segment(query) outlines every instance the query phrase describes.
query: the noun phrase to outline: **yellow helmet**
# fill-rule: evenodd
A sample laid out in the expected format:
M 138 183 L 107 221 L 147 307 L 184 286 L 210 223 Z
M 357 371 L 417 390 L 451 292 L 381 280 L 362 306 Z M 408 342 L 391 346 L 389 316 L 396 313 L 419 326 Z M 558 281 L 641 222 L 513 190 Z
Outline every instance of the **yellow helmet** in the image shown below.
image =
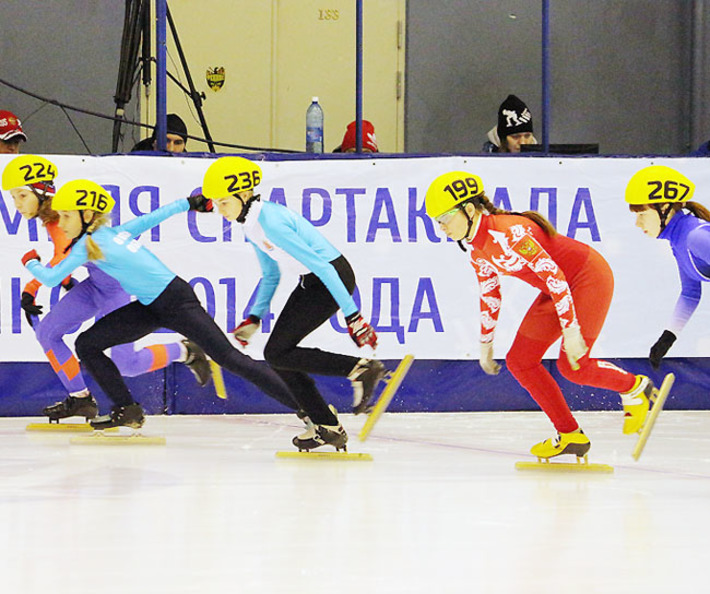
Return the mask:
M 202 187 L 203 195 L 209 199 L 218 199 L 236 195 L 238 193 L 251 190 L 261 182 L 262 172 L 259 165 L 245 158 L 234 156 L 220 157 L 210 165 L 204 176 Z
M 44 157 L 33 155 L 21 155 L 8 163 L 4 169 L 2 175 L 2 190 L 9 190 L 25 186 L 37 184 L 51 184 L 54 180 L 57 174 L 57 168 L 53 163 Z
M 57 191 L 52 203 L 52 208 L 57 211 L 80 210 L 90 210 L 102 213 L 107 213 L 111 211 L 115 205 L 115 201 L 111 194 L 98 184 L 92 181 L 84 179 L 78 179 L 65 184 Z
M 652 165 L 644 168 L 634 174 L 628 183 L 625 192 L 625 199 L 627 203 L 634 205 L 641 205 L 661 203 L 677 203 L 689 201 L 694 194 L 695 184 L 682 174 L 674 169 L 660 165 Z
M 455 171 L 438 176 L 430 185 L 425 196 L 425 203 L 427 215 L 434 219 L 445 213 L 452 210 L 462 203 L 481 194 L 484 190 L 483 183 L 480 177 L 474 174 L 461 171 Z

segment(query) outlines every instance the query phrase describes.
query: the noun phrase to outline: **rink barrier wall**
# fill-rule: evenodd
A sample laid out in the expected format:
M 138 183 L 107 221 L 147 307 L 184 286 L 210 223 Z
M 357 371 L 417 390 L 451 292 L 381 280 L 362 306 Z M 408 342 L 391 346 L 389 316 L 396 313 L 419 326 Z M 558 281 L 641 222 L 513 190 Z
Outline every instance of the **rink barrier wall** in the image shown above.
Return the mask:
M 505 369 L 496 377 L 486 376 L 475 361 L 416 360 L 390 406 L 390 412 L 442 412 L 531 411 L 539 410 L 536 404 Z M 135 378 L 126 378 L 129 388 L 149 414 L 256 414 L 288 412 L 283 406 L 267 397 L 251 384 L 232 374 L 224 373 L 228 400 L 217 399 L 212 385 L 202 388 L 197 385 L 188 369 L 182 365 L 173 364 L 166 368 Z M 27 362 L 23 363 L 0 363 L 0 416 L 37 416 L 45 405 L 65 398 L 65 392 L 48 363 Z M 632 372 L 649 375 L 658 386 L 667 372 L 676 374 L 676 381 L 666 405 L 667 410 L 701 410 L 710 408 L 707 387 L 710 383 L 710 358 L 668 358 L 659 371 L 652 369 L 647 359 L 610 359 L 616 364 Z M 606 390 L 573 384 L 560 375 L 553 360 L 546 360 L 542 362 L 560 385 L 572 410 L 597 411 L 620 410 L 618 394 Z M 351 389 L 346 378 L 316 376 L 317 384 L 325 399 L 342 411 L 349 411 L 351 406 Z M 108 412 L 110 403 L 89 379 L 89 386 L 96 395 L 102 412 Z M 390 370 L 396 368 L 397 360 L 384 361 Z

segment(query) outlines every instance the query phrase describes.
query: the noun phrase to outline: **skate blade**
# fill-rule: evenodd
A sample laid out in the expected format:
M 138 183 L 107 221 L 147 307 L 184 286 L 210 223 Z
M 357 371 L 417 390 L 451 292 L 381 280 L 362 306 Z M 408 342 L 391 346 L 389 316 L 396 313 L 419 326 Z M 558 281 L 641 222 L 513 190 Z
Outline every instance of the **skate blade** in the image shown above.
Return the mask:
M 70 444 L 83 445 L 117 445 L 121 446 L 126 445 L 166 445 L 166 438 L 163 436 L 149 436 L 138 433 L 127 435 L 115 435 L 105 434 L 105 431 L 109 431 L 110 429 L 99 431 L 95 431 L 90 435 L 74 437 L 70 439 Z
M 662 410 L 666 400 L 673 385 L 675 378 L 674 373 L 668 373 L 665 377 L 663 382 L 653 402 L 653 405 L 646 421 L 640 432 L 640 436 L 632 452 L 632 456 L 637 462 L 642 454 L 658 416 Z
M 613 467 L 605 464 L 589 463 L 585 455 L 584 459 L 578 457 L 576 463 L 554 462 L 544 459 L 539 459 L 536 461 L 520 461 L 515 464 L 516 470 L 528 470 L 552 472 L 583 472 L 614 473 Z
M 227 398 L 226 388 L 221 367 L 217 363 L 210 359 L 209 363 L 212 373 L 213 384 L 214 384 L 216 396 L 221 399 L 226 400 Z
M 372 461 L 373 457 L 369 454 L 365 453 L 354 453 L 343 451 L 330 452 L 310 451 L 276 451 L 276 457 L 282 459 L 317 460 L 362 461 Z
M 78 433 L 83 432 L 89 433 L 94 431 L 94 430 L 89 423 L 48 423 L 29 423 L 26 427 L 26 431 L 47 432 L 74 432 Z M 112 428 L 108 431 L 116 432 L 118 428 Z
M 364 442 L 368 437 L 377 422 L 381 416 L 386 410 L 408 372 L 414 360 L 414 356 L 408 353 L 401 361 L 397 368 L 388 380 L 385 388 L 377 402 L 368 416 L 359 434 L 359 439 Z

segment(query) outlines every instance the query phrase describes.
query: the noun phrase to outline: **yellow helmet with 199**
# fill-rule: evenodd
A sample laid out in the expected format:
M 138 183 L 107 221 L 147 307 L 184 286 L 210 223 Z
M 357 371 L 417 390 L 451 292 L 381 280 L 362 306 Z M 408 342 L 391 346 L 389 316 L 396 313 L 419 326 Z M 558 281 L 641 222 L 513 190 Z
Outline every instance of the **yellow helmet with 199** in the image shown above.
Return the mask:
M 435 219 L 445 213 L 451 211 L 463 203 L 483 193 L 484 189 L 482 179 L 477 175 L 461 171 L 454 171 L 438 176 L 430 185 L 425 196 L 425 203 L 427 215 Z
M 202 187 L 203 195 L 207 198 L 216 200 L 230 196 L 235 196 L 239 193 L 252 190 L 259 184 L 262 178 L 262 171 L 258 164 L 242 157 L 234 156 L 227 156 L 216 159 L 208 168 L 204 176 Z
M 625 199 L 627 203 L 634 205 L 640 205 L 664 203 L 680 203 L 690 201 L 695 191 L 695 184 L 685 176 L 673 168 L 661 165 L 652 165 L 639 170 L 628 182 L 625 192 Z
M 90 210 L 102 213 L 107 213 L 111 211 L 115 205 L 115 201 L 111 194 L 98 184 L 92 181 L 84 179 L 80 179 L 71 181 L 61 186 L 53 200 L 52 204 L 52 208 L 57 211 L 84 210 Z
M 2 190 L 10 190 L 25 186 L 34 186 L 35 184 L 52 185 L 57 174 L 57 167 L 50 161 L 43 157 L 35 155 L 21 155 L 8 163 L 4 169 L 2 175 Z

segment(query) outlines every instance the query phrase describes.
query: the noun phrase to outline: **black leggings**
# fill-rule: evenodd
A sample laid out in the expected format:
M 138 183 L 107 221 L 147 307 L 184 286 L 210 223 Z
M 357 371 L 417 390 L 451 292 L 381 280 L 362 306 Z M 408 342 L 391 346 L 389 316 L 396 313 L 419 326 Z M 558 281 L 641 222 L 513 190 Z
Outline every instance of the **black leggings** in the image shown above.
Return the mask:
M 292 393 L 282 379 L 267 365 L 255 361 L 236 349 L 201 305 L 190 285 L 177 276 L 151 304 L 145 305 L 135 301 L 110 313 L 96 322 L 93 326 L 78 337 L 75 344 L 79 359 L 105 393 L 116 405 L 125 406 L 134 402 L 132 397 L 115 364 L 104 352 L 108 348 L 120 344 L 133 342 L 160 328 L 167 328 L 183 335 L 197 344 L 220 366 L 256 385 L 267 394 L 293 410 L 298 408 Z
M 315 383 L 308 373 L 346 377 L 360 360 L 355 357 L 327 352 L 316 348 L 299 347 L 298 344 L 339 310 L 338 305 L 327 288 L 314 273 L 302 275 L 300 282 L 288 299 L 275 324 L 264 351 L 265 359 L 289 386 L 302 409 L 308 413 L 312 421 L 317 424 L 335 424 L 336 420 L 316 387 Z M 345 257 L 341 256 L 331 262 L 350 294 L 355 290 L 355 280 L 353 270 Z

